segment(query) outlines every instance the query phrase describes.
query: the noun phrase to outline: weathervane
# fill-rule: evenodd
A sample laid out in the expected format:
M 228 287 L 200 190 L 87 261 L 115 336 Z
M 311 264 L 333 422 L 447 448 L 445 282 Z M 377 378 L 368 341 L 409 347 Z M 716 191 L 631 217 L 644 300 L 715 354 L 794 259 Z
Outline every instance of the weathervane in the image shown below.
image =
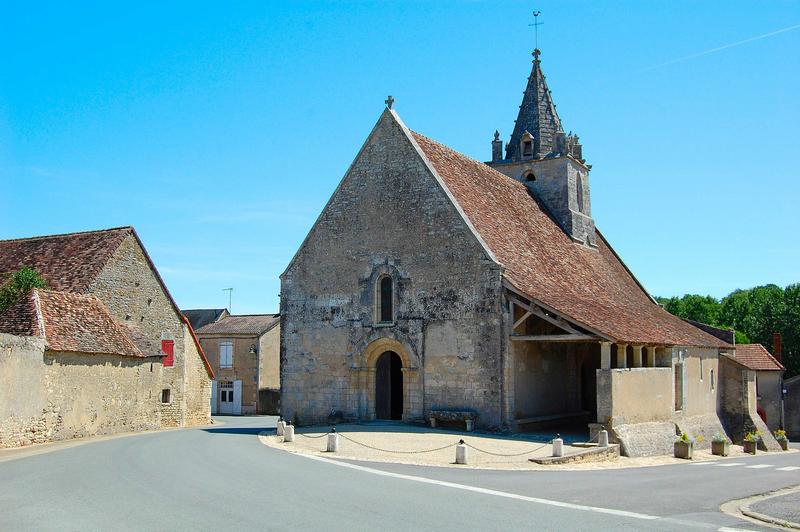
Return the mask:
M 534 27 L 535 33 L 535 46 L 534 55 L 538 58 L 539 49 L 538 48 L 538 27 L 544 24 L 538 22 L 538 17 L 541 13 L 541 11 L 537 10 L 532 12 L 534 19 L 534 23 L 528 25 Z

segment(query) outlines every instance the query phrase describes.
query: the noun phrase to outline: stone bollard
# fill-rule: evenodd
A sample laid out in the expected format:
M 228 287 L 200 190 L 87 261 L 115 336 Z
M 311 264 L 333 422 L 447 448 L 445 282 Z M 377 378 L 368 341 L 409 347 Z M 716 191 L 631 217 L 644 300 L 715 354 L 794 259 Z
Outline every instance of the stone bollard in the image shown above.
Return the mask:
M 608 432 L 604 429 L 603 429 L 599 432 L 598 437 L 598 447 L 609 447 Z
M 552 440 L 552 457 L 563 457 L 563 440 L 558 433 L 556 438 Z
M 277 421 L 276 430 L 276 435 L 278 436 L 282 436 L 284 435 L 284 431 L 286 424 L 286 422 L 282 420 Z
M 338 452 L 339 436 L 334 427 L 327 436 L 327 452 Z
M 456 446 L 456 464 L 466 465 L 468 462 L 468 448 L 462 438 Z
M 293 442 L 294 440 L 294 433 L 295 429 L 293 425 L 289 424 L 288 423 L 285 427 L 283 437 L 284 444 L 286 442 Z

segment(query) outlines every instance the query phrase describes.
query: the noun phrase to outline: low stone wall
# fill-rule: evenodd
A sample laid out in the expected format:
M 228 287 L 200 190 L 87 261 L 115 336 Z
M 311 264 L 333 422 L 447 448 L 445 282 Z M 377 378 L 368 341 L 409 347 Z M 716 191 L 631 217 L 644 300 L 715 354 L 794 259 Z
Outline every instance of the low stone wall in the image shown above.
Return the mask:
M 45 352 L 44 341 L 38 338 L 22 337 L 0 334 L 0 447 L 14 447 L 85 436 L 156 429 L 160 427 L 158 395 L 160 391 L 160 364 L 152 364 L 150 359 L 104 355 L 55 352 Z
M 621 454 L 630 457 L 639 457 L 665 455 L 672 454 L 674 441 L 676 436 L 675 425 L 672 421 L 659 422 L 638 423 L 630 424 L 615 424 L 611 427 L 610 436 L 621 445 Z
M 529 461 L 544 465 L 555 465 L 581 463 L 615 460 L 620 456 L 620 446 L 611 444 L 607 447 L 596 447 L 559 457 L 551 457 L 530 458 Z

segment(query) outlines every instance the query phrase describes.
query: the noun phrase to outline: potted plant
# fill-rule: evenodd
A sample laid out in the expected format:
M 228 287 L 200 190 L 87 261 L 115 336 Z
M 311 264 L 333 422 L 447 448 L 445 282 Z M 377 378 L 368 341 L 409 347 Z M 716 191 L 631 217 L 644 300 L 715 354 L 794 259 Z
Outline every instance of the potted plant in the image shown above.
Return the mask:
M 674 444 L 674 456 L 677 458 L 688 459 L 692 459 L 693 453 L 693 447 L 694 441 L 690 438 L 686 432 L 682 432 L 676 440 Z
M 720 456 L 729 456 L 730 448 L 730 441 L 722 432 L 718 432 L 712 440 L 712 454 Z
M 782 450 L 787 451 L 788 449 L 788 445 L 789 441 L 787 437 L 784 429 L 777 429 L 774 433 L 775 438 L 781 446 Z
M 745 453 L 756 455 L 758 442 L 760 438 L 760 434 L 759 431 L 751 431 L 746 434 L 744 438 L 743 445 L 743 449 Z

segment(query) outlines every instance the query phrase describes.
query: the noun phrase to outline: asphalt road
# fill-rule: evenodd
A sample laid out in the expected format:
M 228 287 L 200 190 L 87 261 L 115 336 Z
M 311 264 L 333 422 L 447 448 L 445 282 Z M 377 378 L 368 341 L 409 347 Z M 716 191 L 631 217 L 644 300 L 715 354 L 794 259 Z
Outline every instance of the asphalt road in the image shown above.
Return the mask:
M 279 530 L 539 530 L 669 530 L 734 528 L 756 530 L 761 527 L 718 512 L 722 502 L 800 483 L 800 470 L 782 470 L 778 468 L 800 466 L 800 453 L 762 455 L 729 461 L 741 465 L 685 464 L 647 468 L 582 472 L 530 472 L 486 471 L 337 461 L 345 466 L 291 454 L 262 445 L 256 434 L 274 426 L 275 418 L 222 418 L 226 424 L 215 428 L 157 432 L 75 445 L 40 454 L 0 455 L 0 531 L 33 530 Z

